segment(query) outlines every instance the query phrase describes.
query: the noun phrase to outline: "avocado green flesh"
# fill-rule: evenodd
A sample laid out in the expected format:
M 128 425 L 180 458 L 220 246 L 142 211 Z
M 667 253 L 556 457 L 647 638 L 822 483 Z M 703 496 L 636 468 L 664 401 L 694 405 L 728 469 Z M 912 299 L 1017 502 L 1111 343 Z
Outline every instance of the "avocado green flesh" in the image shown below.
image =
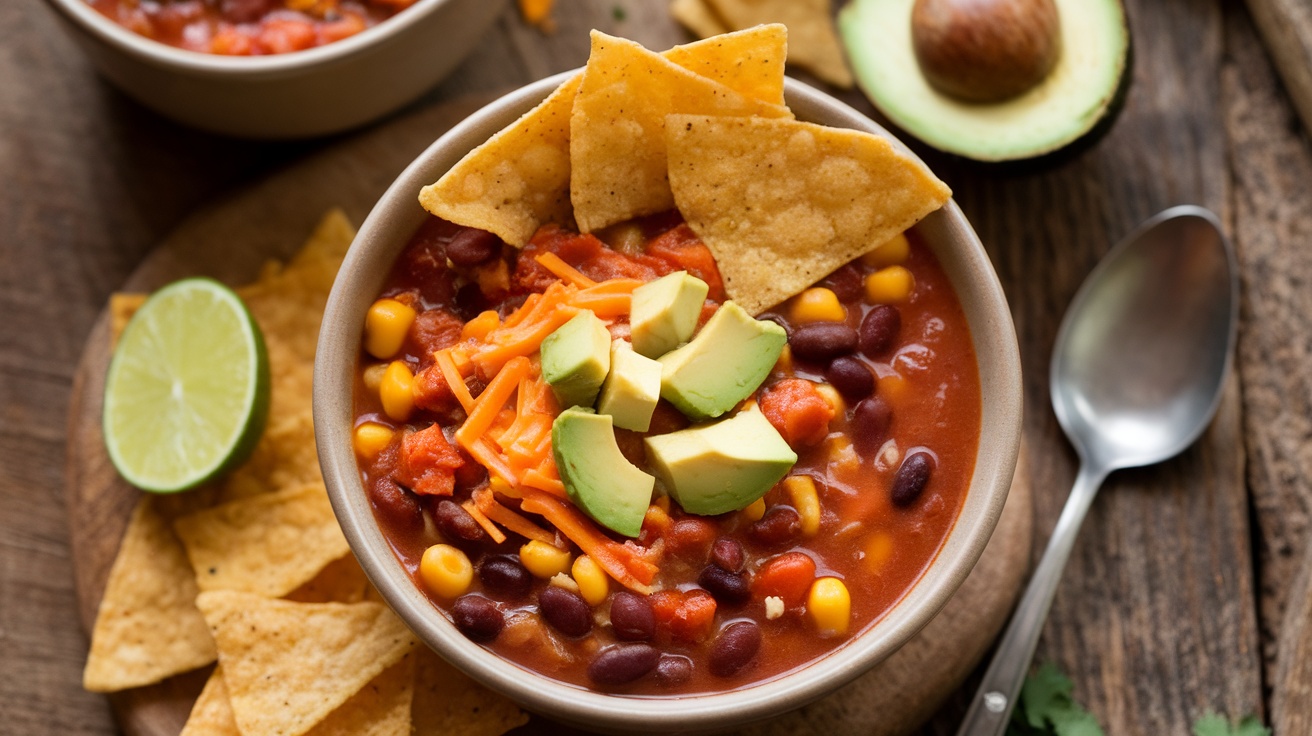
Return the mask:
M 788 338 L 782 327 L 771 321 L 754 319 L 733 301 L 726 301 L 716 312 L 691 342 L 661 357 L 662 371 L 661 397 L 672 403 L 684 414 L 695 421 L 718 417 L 731 409 L 756 390 L 776 363 Z
M 642 522 L 650 504 L 655 478 L 634 466 L 623 456 L 616 442 L 611 417 L 577 407 L 571 407 L 556 417 L 552 429 L 552 449 L 557 466 L 568 496 L 577 506 L 598 523 L 622 535 L 636 538 L 641 531 Z
M 543 340 L 541 347 L 541 365 L 542 377 L 551 387 L 562 407 L 577 405 L 591 407 L 610 369 L 610 334 L 605 324 L 591 311 L 583 310 Z
M 661 373 L 661 363 L 636 353 L 625 341 L 618 340 L 613 343 L 611 352 L 610 371 L 603 385 L 597 403 L 598 413 L 612 416 L 614 425 L 621 428 L 645 433 L 650 427 L 650 421 L 660 397 Z
M 901 129 L 940 150 L 982 161 L 1004 161 L 1031 158 L 1060 149 L 1089 133 L 1109 112 L 1126 71 L 1129 37 L 1123 8 L 1118 0 L 1055 0 L 1061 24 L 1061 54 L 1052 72 L 1036 87 L 1018 97 L 996 104 L 965 103 L 933 89 L 921 72 L 912 47 L 910 19 L 914 0 L 853 0 L 840 12 L 839 27 L 859 84 L 878 109 Z
M 706 282 L 680 270 L 638 287 L 633 294 L 630 320 L 633 349 L 638 353 L 649 358 L 657 358 L 688 340 L 695 330 L 709 287 Z
M 644 441 L 652 468 L 674 500 L 689 514 L 716 515 L 744 508 L 762 496 L 784 477 L 796 462 L 797 456 L 760 411 L 754 406 L 728 419 L 667 434 L 647 437 Z

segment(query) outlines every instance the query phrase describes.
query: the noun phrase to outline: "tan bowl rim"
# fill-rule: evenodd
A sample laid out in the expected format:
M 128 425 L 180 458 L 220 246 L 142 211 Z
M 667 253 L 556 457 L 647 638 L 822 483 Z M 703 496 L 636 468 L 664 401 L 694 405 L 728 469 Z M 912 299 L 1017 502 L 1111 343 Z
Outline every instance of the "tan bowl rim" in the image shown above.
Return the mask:
M 355 56 L 392 38 L 454 0 L 420 0 L 387 20 L 347 38 L 309 49 L 287 53 L 257 56 L 228 56 L 182 49 L 136 34 L 96 11 L 86 0 L 46 0 L 54 9 L 103 42 L 117 48 L 140 61 L 201 75 L 254 79 L 267 76 L 278 76 Z
M 951 279 L 966 307 L 962 286 L 968 282 L 974 302 L 988 309 L 970 320 L 982 382 L 983 422 L 979 453 L 966 501 L 939 555 L 903 599 L 873 626 L 818 661 L 753 686 L 721 693 L 673 697 L 618 696 L 582 689 L 521 668 L 467 639 L 420 593 L 383 538 L 365 495 L 351 444 L 351 398 L 364 314 L 407 238 L 386 238 L 385 230 L 425 217 L 416 193 L 473 148 L 538 103 L 575 72 L 567 72 L 523 87 L 482 108 L 433 143 L 392 184 L 362 225 L 331 291 L 321 330 L 314 377 L 314 418 L 321 465 L 336 514 L 357 558 L 385 600 L 414 631 L 447 660 L 477 680 L 532 710 L 564 721 L 606 730 L 671 732 L 715 730 L 763 719 L 798 707 L 826 695 L 874 666 L 904 644 L 937 614 L 968 576 L 989 540 L 1006 502 L 1020 441 L 1022 392 L 1019 351 L 1007 301 L 984 248 L 953 200 L 932 216 L 954 241 L 964 243 L 965 273 Z M 803 83 L 787 79 L 786 100 L 800 119 L 822 119 L 828 124 L 872 131 L 889 137 L 901 151 L 914 155 L 882 128 L 848 106 Z M 960 523 L 969 508 L 976 514 L 973 528 Z M 985 465 L 987 445 L 995 462 Z

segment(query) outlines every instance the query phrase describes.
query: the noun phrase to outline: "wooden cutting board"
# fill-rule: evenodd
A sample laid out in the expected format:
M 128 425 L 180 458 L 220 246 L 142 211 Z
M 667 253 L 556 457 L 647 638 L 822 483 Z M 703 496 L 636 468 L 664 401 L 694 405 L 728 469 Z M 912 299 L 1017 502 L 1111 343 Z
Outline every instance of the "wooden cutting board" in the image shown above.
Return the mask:
M 153 251 L 122 287 L 123 291 L 145 292 L 187 275 L 208 275 L 235 286 L 251 282 L 265 260 L 289 258 L 326 209 L 340 206 L 357 227 L 395 176 L 431 142 L 487 100 L 459 100 L 426 108 L 338 143 L 193 215 Z M 752 734 L 894 735 L 908 733 L 923 723 L 972 671 L 1005 621 L 1028 568 L 1032 534 L 1028 459 L 1022 450 L 1016 480 L 999 525 L 978 566 L 948 605 L 917 637 L 881 665 L 833 695 L 806 708 L 749 729 Z M 68 510 L 81 621 L 89 633 L 109 571 L 138 493 L 119 478 L 105 456 L 100 428 L 101 398 L 109 355 L 109 316 L 103 312 L 89 337 L 75 377 L 70 406 L 65 494 Z M 180 730 L 209 672 L 207 668 L 165 682 L 108 696 L 120 726 L 128 736 L 175 736 Z M 522 733 L 561 733 L 560 727 L 536 717 Z

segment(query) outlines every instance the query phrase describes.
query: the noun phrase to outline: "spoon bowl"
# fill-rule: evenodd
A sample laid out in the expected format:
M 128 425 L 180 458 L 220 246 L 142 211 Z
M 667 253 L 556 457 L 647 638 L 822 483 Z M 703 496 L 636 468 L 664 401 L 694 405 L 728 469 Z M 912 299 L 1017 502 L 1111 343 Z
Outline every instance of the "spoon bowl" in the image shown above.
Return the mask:
M 1070 305 L 1058 333 L 1050 371 L 1051 397 L 1056 417 L 1082 460 L 1075 482 L 1046 549 L 1010 621 L 957 736 L 1000 736 L 1004 734 L 1062 573 L 1081 524 L 1103 480 L 1112 470 L 1153 464 L 1174 456 L 1194 442 L 1209 424 L 1220 400 L 1237 334 L 1238 290 L 1236 259 L 1215 215 L 1201 207 L 1179 206 L 1156 215 L 1112 249 L 1087 278 Z

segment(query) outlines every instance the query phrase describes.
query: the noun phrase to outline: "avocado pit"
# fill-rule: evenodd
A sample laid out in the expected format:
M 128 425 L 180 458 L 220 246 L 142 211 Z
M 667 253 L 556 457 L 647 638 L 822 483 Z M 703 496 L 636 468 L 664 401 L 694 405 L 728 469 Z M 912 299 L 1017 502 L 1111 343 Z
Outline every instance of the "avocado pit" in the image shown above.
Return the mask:
M 994 103 L 1017 97 L 1039 84 L 1052 71 L 1061 53 L 1060 17 L 1054 0 L 915 0 L 911 19 L 912 46 L 921 70 L 927 81 L 940 92 L 967 102 Z

